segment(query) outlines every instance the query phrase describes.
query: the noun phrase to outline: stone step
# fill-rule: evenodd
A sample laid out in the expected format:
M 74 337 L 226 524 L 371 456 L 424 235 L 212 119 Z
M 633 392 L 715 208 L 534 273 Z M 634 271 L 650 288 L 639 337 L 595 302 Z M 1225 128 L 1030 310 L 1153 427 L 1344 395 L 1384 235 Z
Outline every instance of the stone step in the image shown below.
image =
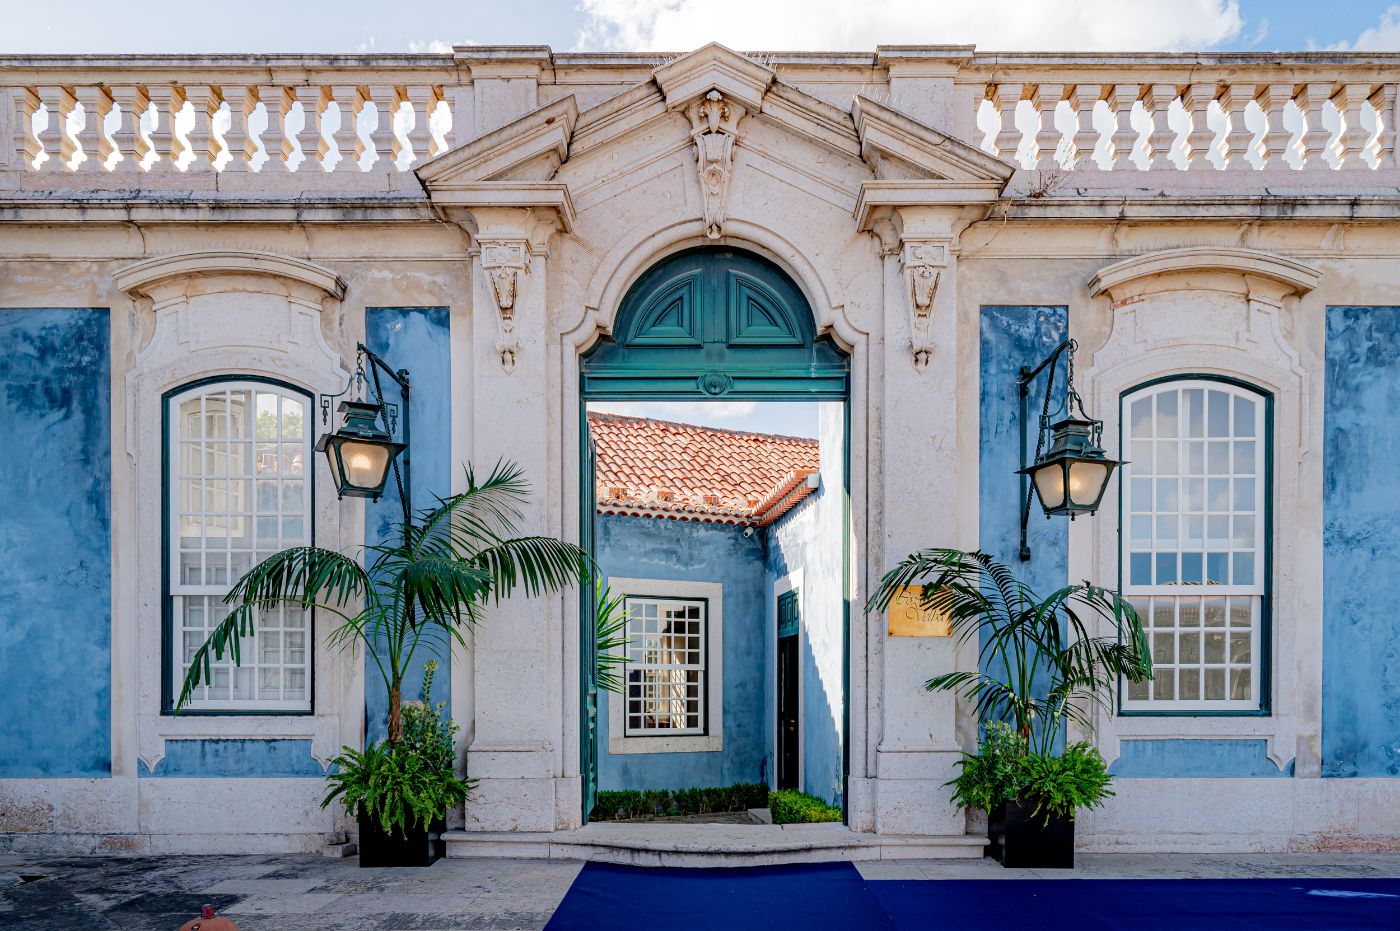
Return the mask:
M 977 835 L 883 835 L 852 831 L 840 824 L 780 825 L 596 823 L 577 830 L 547 833 L 454 831 L 445 833 L 448 858 L 564 859 L 585 860 L 643 866 L 744 866 L 789 863 L 871 860 L 981 858 L 987 839 Z

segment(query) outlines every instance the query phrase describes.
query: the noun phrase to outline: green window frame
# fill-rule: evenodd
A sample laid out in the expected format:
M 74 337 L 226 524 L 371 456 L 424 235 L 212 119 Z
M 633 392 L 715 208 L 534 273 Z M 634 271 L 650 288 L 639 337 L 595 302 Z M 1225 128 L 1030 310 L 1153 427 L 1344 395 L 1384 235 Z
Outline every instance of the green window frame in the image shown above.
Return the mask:
M 1124 459 L 1119 496 L 1118 545 L 1119 590 L 1138 612 L 1147 631 L 1155 669 L 1153 683 L 1121 683 L 1117 704 L 1121 716 L 1265 716 L 1270 714 L 1272 683 L 1272 553 L 1273 549 L 1274 397 L 1266 388 L 1215 373 L 1181 373 L 1137 384 L 1120 393 L 1120 459 Z

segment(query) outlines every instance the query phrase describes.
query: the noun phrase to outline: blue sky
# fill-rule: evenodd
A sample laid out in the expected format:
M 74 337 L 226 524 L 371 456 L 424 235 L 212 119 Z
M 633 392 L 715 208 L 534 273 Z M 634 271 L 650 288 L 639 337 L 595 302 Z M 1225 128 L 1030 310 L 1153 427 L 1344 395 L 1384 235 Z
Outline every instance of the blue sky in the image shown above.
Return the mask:
M 972 42 L 985 49 L 1144 50 L 1292 50 L 1335 47 L 1400 50 L 1400 3 L 1299 0 L 733 0 L 336 0 L 235 0 L 215 5 L 159 0 L 73 0 L 55 7 L 30 0 L 0 0 L 0 53 L 298 51 L 325 52 L 444 50 L 453 43 L 546 44 L 557 50 L 684 50 L 714 39 L 742 49 L 868 49 L 878 42 L 907 43 Z

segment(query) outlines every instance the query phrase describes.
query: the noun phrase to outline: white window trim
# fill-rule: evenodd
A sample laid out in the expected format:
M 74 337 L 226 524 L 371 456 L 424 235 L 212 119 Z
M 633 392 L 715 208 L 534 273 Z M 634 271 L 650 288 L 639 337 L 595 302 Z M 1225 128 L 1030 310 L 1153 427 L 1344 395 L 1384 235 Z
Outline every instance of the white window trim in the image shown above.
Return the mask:
M 1239 597 L 1252 599 L 1250 697 L 1246 699 L 1128 699 L 1124 683 L 1120 706 L 1124 712 L 1153 714 L 1172 713 L 1257 712 L 1263 701 L 1260 689 L 1266 658 L 1262 648 L 1264 617 L 1268 610 L 1265 579 L 1272 541 L 1266 537 L 1272 503 L 1265 498 L 1272 479 L 1266 470 L 1271 459 L 1269 411 L 1269 395 L 1263 391 L 1184 372 L 1178 377 L 1132 389 L 1120 397 L 1120 425 L 1124 458 L 1132 459 L 1128 445 L 1133 440 L 1127 429 L 1132 403 L 1141 398 L 1192 387 L 1205 391 L 1220 391 L 1232 398 L 1245 398 L 1256 405 L 1254 441 L 1256 445 L 1254 502 L 1256 574 L 1254 584 L 1248 586 L 1230 585 L 1217 592 L 1203 585 L 1130 585 L 1130 512 L 1123 508 L 1119 543 L 1122 573 L 1119 586 L 1125 598 Z M 1124 466 L 1119 489 L 1125 489 L 1133 476 L 1131 461 Z M 1150 552 L 1156 556 L 1155 537 Z M 1237 439 L 1232 434 L 1226 441 L 1232 443 Z M 1233 554 L 1233 540 L 1227 550 Z M 1210 442 L 1203 433 L 1202 442 Z
M 230 586 L 182 585 L 178 582 L 180 567 L 180 509 L 178 505 L 182 436 L 180 432 L 179 408 L 184 401 L 213 393 L 246 390 L 294 398 L 304 405 L 306 434 L 302 438 L 304 470 L 304 505 L 305 537 L 299 545 L 313 544 L 316 458 L 313 453 L 311 437 L 315 430 L 314 397 L 301 389 L 265 381 L 252 380 L 232 375 L 172 393 L 167 400 L 164 414 L 168 428 L 168 438 L 166 487 L 168 582 L 165 594 L 168 625 L 171 695 L 165 697 L 173 705 L 178 698 L 184 675 L 182 659 L 182 632 L 176 599 L 207 596 L 222 598 L 236 580 L 230 579 Z M 309 612 L 305 629 L 306 680 L 304 700 L 218 699 L 193 701 L 185 708 L 188 713 L 219 712 L 311 714 L 313 710 L 316 649 L 313 612 Z M 259 642 L 255 636 L 243 639 L 241 646 L 245 657 L 257 650 Z M 244 660 L 243 666 L 257 671 L 259 664 Z
M 723 584 L 716 582 L 621 578 L 609 578 L 608 584 L 613 594 L 626 596 L 685 599 L 705 599 L 708 603 L 707 615 L 705 715 L 708 733 L 699 735 L 657 736 L 625 736 L 625 694 L 605 692 L 608 709 L 608 753 L 613 754 L 696 752 L 718 752 L 723 750 Z

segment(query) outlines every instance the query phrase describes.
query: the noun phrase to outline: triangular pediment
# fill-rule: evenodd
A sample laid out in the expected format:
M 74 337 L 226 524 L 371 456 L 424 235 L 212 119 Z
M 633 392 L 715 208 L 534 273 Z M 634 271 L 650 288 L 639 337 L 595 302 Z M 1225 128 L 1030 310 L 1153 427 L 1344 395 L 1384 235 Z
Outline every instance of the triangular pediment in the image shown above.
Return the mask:
M 653 72 L 653 79 L 660 90 L 669 109 L 681 109 L 694 100 L 716 90 L 753 111 L 758 110 L 769 87 L 776 79 L 776 71 L 718 43 L 713 42 L 664 64 Z
M 1004 186 L 1015 172 L 1015 167 L 971 145 L 865 96 L 856 95 L 851 112 L 860 144 L 861 154 L 880 180 L 915 180 L 919 178 Z
M 516 120 L 429 160 L 415 170 L 419 178 L 430 191 L 454 184 L 496 181 L 549 181 L 568 156 L 570 142 L 578 115 L 577 103 L 569 96 L 536 109 Z

